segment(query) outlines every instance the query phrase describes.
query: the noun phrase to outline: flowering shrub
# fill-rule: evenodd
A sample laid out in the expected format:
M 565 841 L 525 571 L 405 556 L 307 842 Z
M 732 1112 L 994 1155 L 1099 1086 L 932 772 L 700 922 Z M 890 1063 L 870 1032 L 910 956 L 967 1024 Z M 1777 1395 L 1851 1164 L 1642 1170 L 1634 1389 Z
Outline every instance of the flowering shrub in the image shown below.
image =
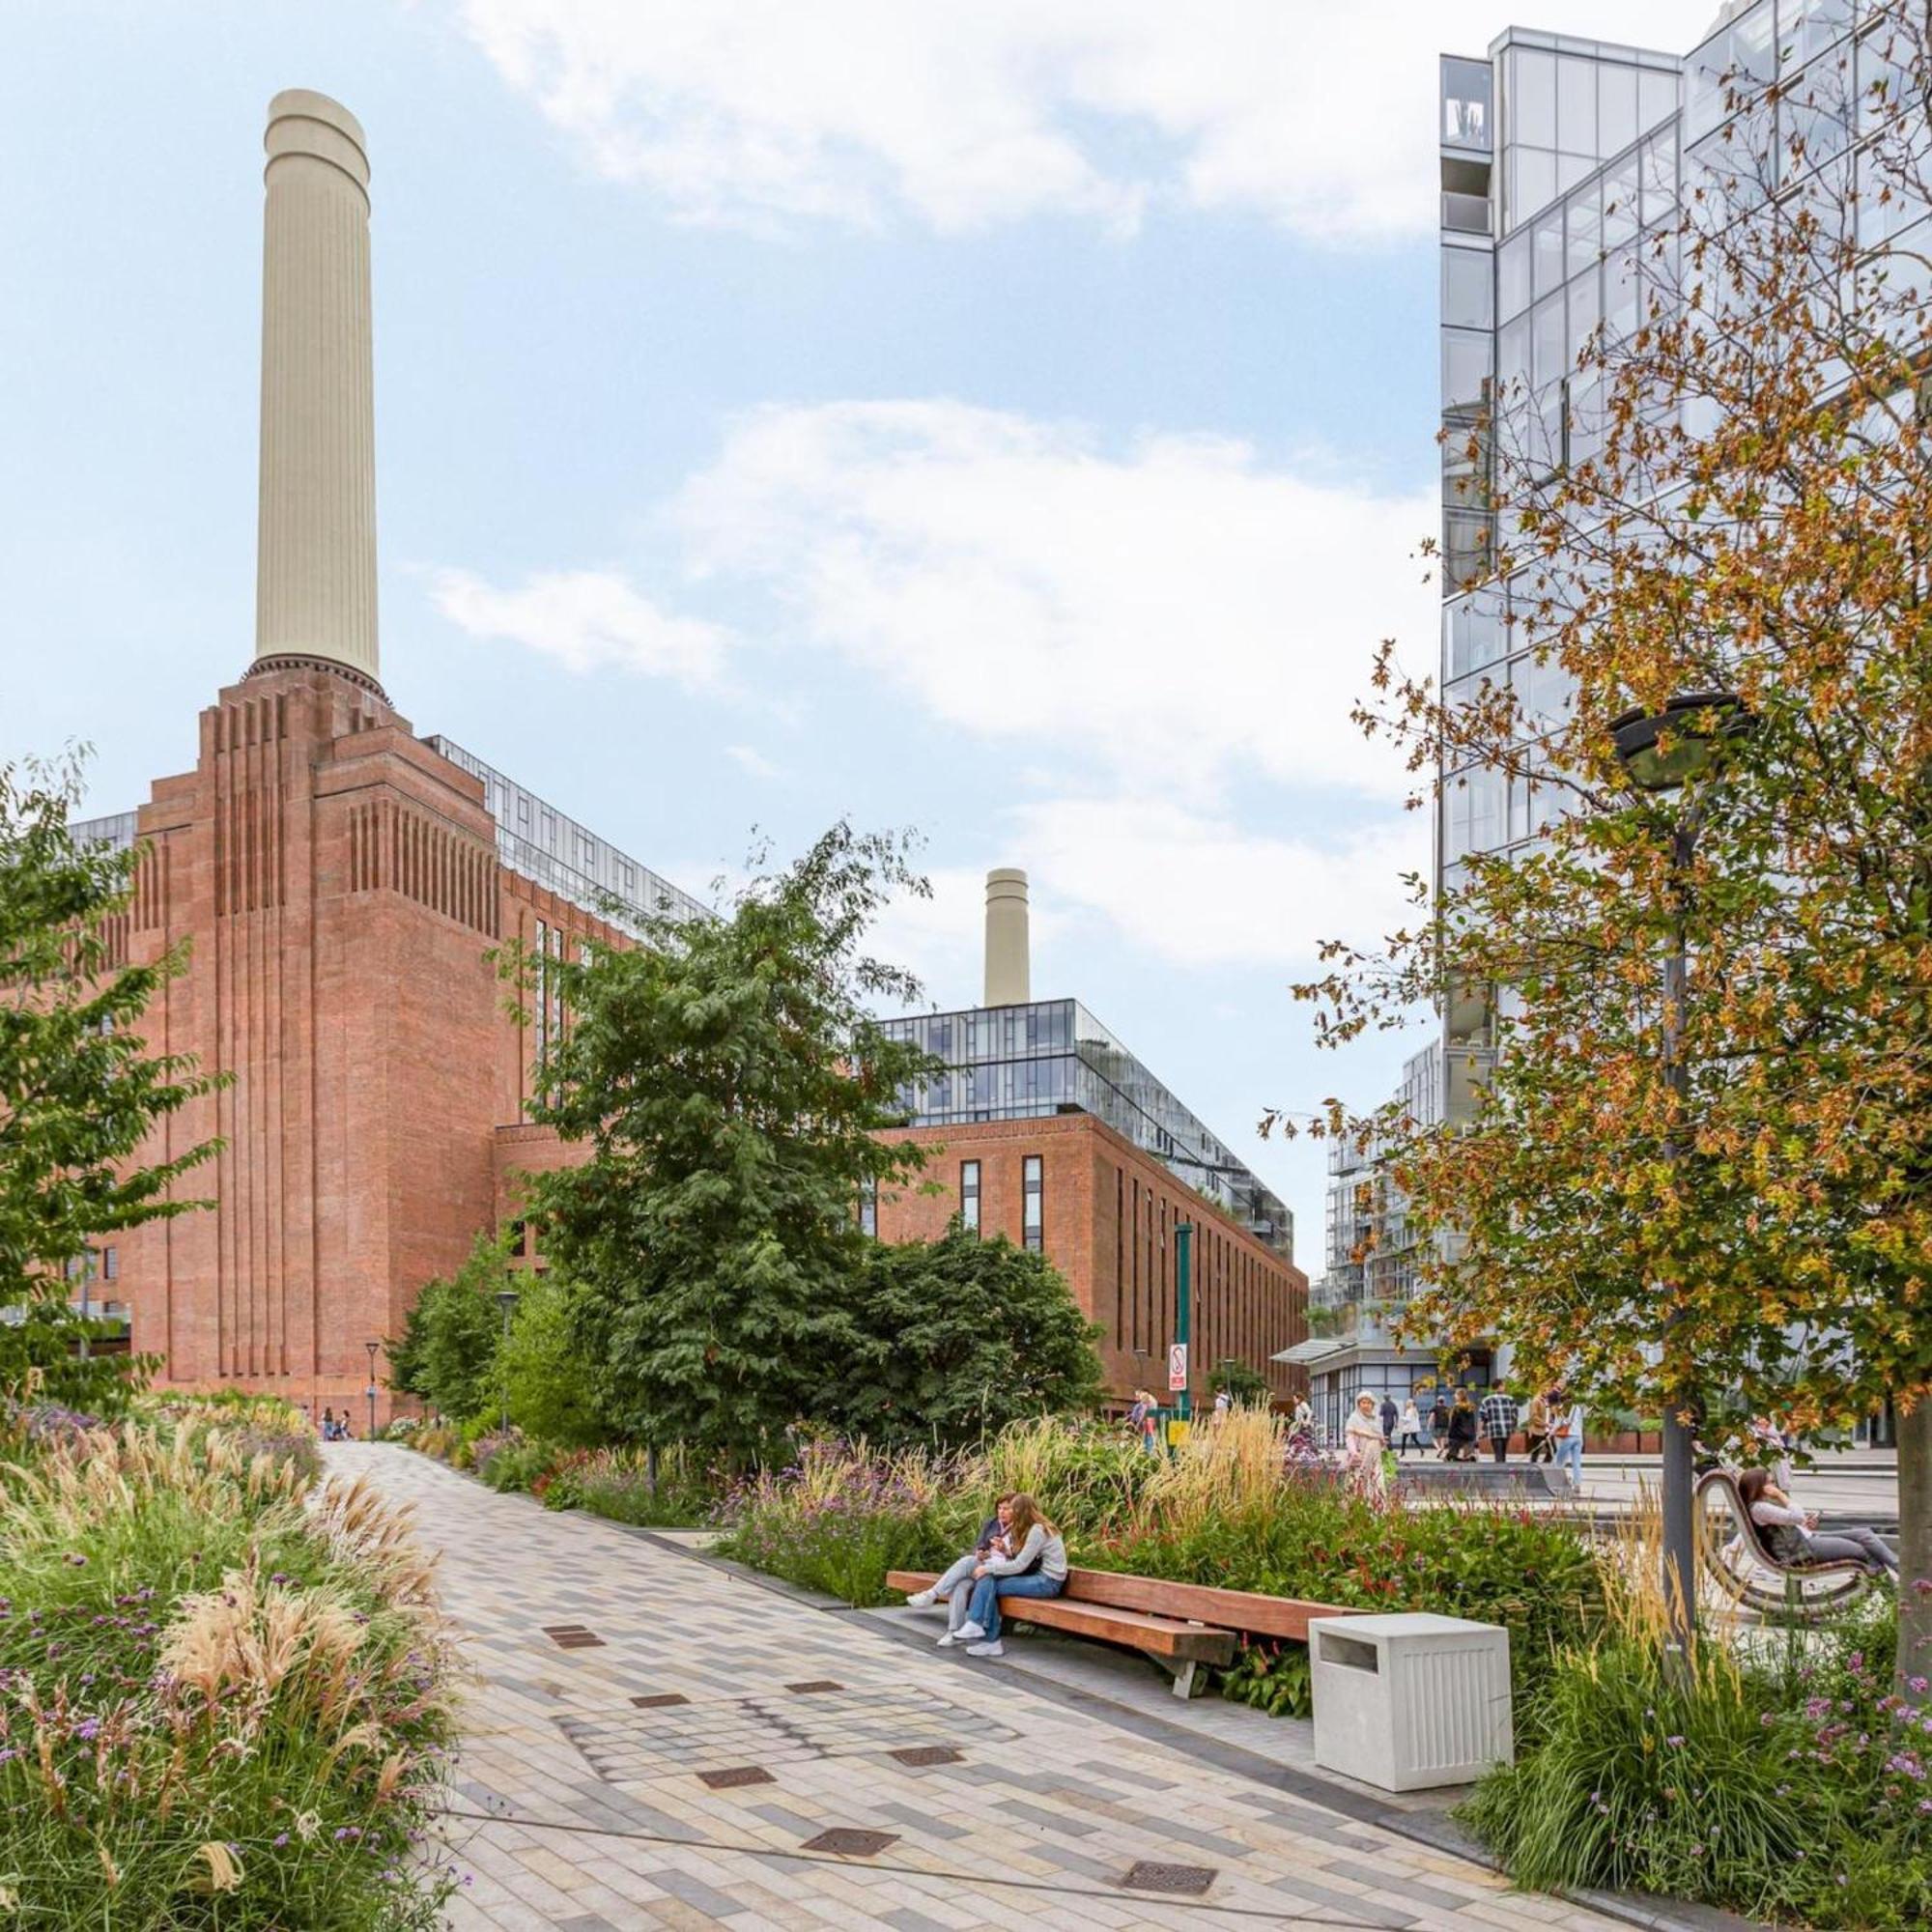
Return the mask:
M 1704 1637 L 1688 1686 L 1666 1680 L 1658 1643 L 1623 1631 L 1564 1661 L 1520 1727 L 1536 1741 L 1515 1766 L 1491 1775 L 1465 1810 L 1470 1823 L 1501 1854 L 1514 1880 L 1533 1888 L 1594 1886 L 1664 1893 L 1822 1927 L 1878 1928 L 1924 1924 L 1932 1915 L 1932 1721 L 1889 1680 L 1894 1634 L 1889 1609 L 1833 1641 L 1823 1656 L 1783 1672 L 1736 1654 L 1718 1634 Z
M 955 1554 L 943 1502 L 943 1466 L 916 1453 L 884 1458 L 833 1440 L 807 1443 L 794 1465 L 745 1480 L 726 1493 L 719 1514 L 731 1526 L 718 1547 L 720 1552 L 799 1584 L 861 1605 L 886 1602 L 885 1575 L 889 1569 L 933 1567 Z
M 51 1443 L 6 1469 L 0 1491 L 0 1892 L 10 1922 L 40 1926 L 119 1925 L 401 1932 L 438 1924 L 450 1875 L 418 1856 L 448 1740 L 450 1662 L 422 1562 L 395 1516 L 360 1486 L 315 1487 L 298 1463 L 243 1446 L 244 1430 L 126 1427 Z
M 629 1524 L 673 1527 L 694 1525 L 704 1520 L 716 1502 L 715 1489 L 694 1460 L 677 1448 L 661 1451 L 654 1480 L 646 1454 L 634 1448 L 577 1449 L 558 1458 L 547 1472 L 531 1484 L 531 1492 L 553 1510 L 578 1509 Z

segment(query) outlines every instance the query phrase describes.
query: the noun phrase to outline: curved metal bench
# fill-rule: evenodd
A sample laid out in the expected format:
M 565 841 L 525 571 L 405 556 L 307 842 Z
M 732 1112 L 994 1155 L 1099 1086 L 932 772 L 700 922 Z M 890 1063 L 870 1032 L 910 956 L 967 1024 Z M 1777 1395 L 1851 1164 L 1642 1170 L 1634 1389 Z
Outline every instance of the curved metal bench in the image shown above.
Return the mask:
M 1760 1526 L 1751 1520 L 1732 1471 L 1716 1469 L 1705 1472 L 1696 1485 L 1695 1499 L 1699 1547 L 1709 1573 L 1730 1598 L 1768 1619 L 1816 1623 L 1853 1606 L 1871 1590 L 1875 1579 L 1863 1564 L 1848 1558 L 1791 1564 L 1774 1554 Z M 1719 1495 L 1736 1526 L 1735 1537 L 1726 1537 L 1715 1522 L 1710 1501 Z M 1747 1560 L 1740 1566 L 1729 1554 L 1734 1543 L 1741 1541 Z M 1824 1588 L 1806 1590 L 1811 1582 L 1823 1583 Z

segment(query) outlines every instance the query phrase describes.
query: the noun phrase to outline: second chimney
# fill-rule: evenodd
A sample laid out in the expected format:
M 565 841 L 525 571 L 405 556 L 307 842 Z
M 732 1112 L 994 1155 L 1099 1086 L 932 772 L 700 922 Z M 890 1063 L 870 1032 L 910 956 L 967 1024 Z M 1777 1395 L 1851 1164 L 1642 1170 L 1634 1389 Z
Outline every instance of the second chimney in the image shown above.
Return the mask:
M 988 871 L 986 886 L 984 978 L 984 1005 L 989 1008 L 1024 1004 L 1030 1001 L 1030 955 L 1028 878 L 1024 869 L 1005 867 Z

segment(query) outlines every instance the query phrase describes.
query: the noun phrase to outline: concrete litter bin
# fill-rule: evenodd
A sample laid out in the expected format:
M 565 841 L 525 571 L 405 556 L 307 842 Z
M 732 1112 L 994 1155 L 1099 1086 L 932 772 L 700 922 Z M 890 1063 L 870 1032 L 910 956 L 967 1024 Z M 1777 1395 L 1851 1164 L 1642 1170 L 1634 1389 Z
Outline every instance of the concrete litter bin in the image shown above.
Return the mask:
M 1470 1783 L 1494 1764 L 1514 1761 L 1508 1631 L 1502 1628 L 1431 1613 L 1311 1619 L 1309 1626 L 1317 1765 L 1382 1789 L 1397 1792 Z

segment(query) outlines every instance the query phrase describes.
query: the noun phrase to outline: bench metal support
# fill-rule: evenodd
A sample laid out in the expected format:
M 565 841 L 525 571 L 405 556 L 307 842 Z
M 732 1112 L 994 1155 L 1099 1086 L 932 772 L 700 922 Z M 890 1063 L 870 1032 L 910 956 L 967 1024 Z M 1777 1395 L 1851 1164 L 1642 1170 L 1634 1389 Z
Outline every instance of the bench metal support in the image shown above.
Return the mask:
M 1173 1677 L 1172 1693 L 1184 1701 L 1191 1698 L 1197 1664 L 1197 1660 L 1181 1660 L 1160 1657 L 1152 1653 L 1144 1654 L 1155 1655 L 1155 1659 Z

